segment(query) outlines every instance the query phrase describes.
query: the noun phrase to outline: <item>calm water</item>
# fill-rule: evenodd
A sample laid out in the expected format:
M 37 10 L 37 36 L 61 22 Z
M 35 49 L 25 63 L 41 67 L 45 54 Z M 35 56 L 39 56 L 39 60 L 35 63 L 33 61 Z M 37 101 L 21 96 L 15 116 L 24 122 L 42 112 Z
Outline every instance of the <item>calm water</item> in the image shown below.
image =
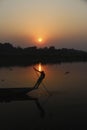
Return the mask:
M 35 65 L 35 68 L 44 70 L 46 74 L 46 76 L 43 82 L 39 87 L 40 88 L 29 93 L 28 94 L 28 99 L 24 100 L 22 99 L 13 101 L 13 100 L 5 102 L 0 102 L 0 130 L 19 130 L 17 129 L 23 130 L 21 129 L 28 130 L 26 129 L 33 130 L 49 130 L 54 129 L 54 130 L 58 129 L 61 130 L 61 129 L 65 130 L 70 129 L 68 130 L 81 129 L 87 129 L 87 77 L 87 63 L 73 63 L 71 64 L 68 63 L 64 64 L 44 65 Z M 0 88 L 17 87 L 15 88 L 24 87 L 33 87 L 38 78 L 38 74 L 34 71 L 33 66 L 28 66 L 30 67 L 16 67 L 0 68 Z

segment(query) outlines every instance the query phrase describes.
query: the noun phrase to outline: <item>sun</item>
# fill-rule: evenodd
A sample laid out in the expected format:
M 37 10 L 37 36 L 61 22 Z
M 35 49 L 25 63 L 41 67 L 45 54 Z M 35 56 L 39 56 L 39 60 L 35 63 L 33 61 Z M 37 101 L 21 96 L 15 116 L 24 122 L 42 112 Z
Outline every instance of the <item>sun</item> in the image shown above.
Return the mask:
M 42 37 L 38 38 L 38 42 L 40 43 L 44 40 L 41 38 Z

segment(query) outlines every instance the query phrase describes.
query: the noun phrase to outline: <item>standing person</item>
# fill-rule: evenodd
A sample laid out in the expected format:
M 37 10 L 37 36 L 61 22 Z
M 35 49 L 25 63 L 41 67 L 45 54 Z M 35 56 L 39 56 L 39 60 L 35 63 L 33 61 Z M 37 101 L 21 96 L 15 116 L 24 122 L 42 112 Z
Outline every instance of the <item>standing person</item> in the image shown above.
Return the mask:
M 38 87 L 42 81 L 45 77 L 45 75 L 44 71 L 40 71 L 35 68 L 33 69 L 41 74 L 39 78 L 34 86 L 34 88 L 38 88 Z

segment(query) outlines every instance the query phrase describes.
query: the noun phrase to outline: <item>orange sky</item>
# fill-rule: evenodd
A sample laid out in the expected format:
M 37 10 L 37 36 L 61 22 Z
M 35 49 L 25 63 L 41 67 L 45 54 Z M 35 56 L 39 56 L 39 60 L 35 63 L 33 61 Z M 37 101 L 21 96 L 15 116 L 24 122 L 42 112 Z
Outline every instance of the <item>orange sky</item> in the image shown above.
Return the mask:
M 17 45 L 18 46 L 31 46 L 35 45 L 40 46 L 47 46 L 66 47 L 87 49 L 87 3 L 82 0 L 83 1 L 77 0 L 29 0 L 2 0 L 4 1 L 0 1 L 0 42 L 9 42 Z M 38 44 L 38 38 L 43 38 L 42 43 L 44 44 Z

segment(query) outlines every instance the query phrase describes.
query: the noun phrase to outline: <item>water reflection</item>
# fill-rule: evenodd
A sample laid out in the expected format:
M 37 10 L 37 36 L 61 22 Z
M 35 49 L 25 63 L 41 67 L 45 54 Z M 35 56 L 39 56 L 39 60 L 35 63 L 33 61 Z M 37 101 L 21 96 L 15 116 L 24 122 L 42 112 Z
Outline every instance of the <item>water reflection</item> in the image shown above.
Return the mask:
M 34 101 L 40 113 L 40 116 L 43 117 L 45 116 L 45 112 L 43 108 L 40 103 L 38 98 L 34 98 L 33 96 L 29 96 L 29 94 L 18 93 L 14 91 L 15 92 L 11 92 L 8 88 L 8 92 L 6 93 L 7 92 L 3 93 L 0 93 L 0 103 L 8 103 L 16 101 Z
M 13 126 L 17 126 L 17 125 L 21 126 L 21 124 L 24 125 L 24 128 L 27 129 L 26 126 L 27 125 L 29 130 L 30 129 L 58 129 L 62 129 L 63 125 L 64 126 L 64 130 L 68 128 L 69 130 L 74 128 L 75 125 L 79 126 L 82 125 L 87 125 L 87 63 L 75 63 L 71 64 L 65 63 L 67 64 L 60 64 L 62 65 L 57 64 L 53 65 L 46 65 L 40 64 L 34 65 L 39 71 L 39 65 L 41 70 L 44 70 L 46 76 L 43 82 L 37 90 L 33 91 L 33 93 L 29 93 L 29 95 L 17 95 L 13 98 L 13 94 L 9 101 L 10 103 L 9 102 L 10 105 L 0 103 L 0 117 L 2 114 L 1 122 L 3 118 L 3 124 L 5 124 L 4 120 L 5 118 L 7 122 L 9 125 L 11 121 L 15 119 Z M 4 88 L 5 86 L 10 87 L 15 86 L 16 88 L 25 86 L 28 87 L 32 87 L 35 83 L 35 82 L 38 78 L 35 71 L 34 72 L 33 66 L 30 66 L 26 67 L 13 67 L 11 71 L 7 68 L 0 68 L 0 87 Z M 1 101 L 0 102 L 7 102 L 6 99 L 9 99 L 7 95 L 5 99 L 5 97 L 0 97 Z M 53 94 L 48 94 L 46 90 L 45 91 L 44 86 Z M 40 115 L 41 117 L 45 116 L 44 120 L 37 115 L 41 114 Z M 10 115 L 9 121 L 8 121 L 7 112 L 9 117 Z M 38 112 L 37 110 L 38 107 Z M 39 110 L 39 114 L 38 113 Z
M 42 66 L 40 62 L 38 65 L 38 70 L 41 71 L 42 71 Z
M 36 64 L 35 67 L 37 70 L 41 71 L 45 71 L 44 65 L 40 62 L 41 63 Z

